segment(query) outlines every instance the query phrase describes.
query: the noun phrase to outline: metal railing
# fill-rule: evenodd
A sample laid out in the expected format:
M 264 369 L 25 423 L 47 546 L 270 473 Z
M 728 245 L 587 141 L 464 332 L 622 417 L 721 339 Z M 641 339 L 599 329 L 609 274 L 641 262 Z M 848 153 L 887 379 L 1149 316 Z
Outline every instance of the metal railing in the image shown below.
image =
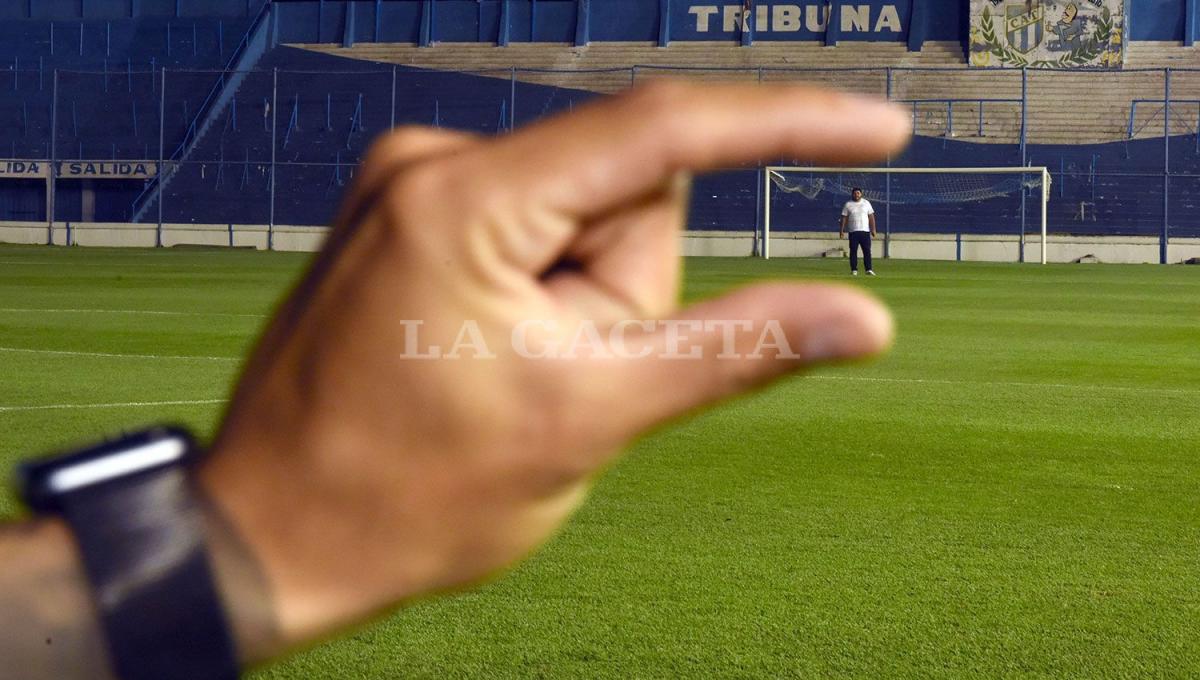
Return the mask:
M 723 77 L 753 81 L 814 80 L 853 91 L 872 93 L 914 107 L 932 105 L 945 113 L 946 127 L 938 142 L 969 145 L 931 165 L 971 164 L 974 153 L 1004 153 L 1008 165 L 1046 165 L 1073 179 L 1054 188 L 1077 185 L 1079 171 L 1090 177 L 1135 171 L 1159 178 L 1162 188 L 1161 233 L 1164 252 L 1170 229 L 1172 184 L 1189 182 L 1200 170 L 1200 132 L 1180 147 L 1180 114 L 1187 130 L 1200 102 L 1200 69 L 1151 69 L 1122 72 L 1121 76 L 1148 93 L 1161 89 L 1161 98 L 1101 91 L 1090 101 L 1053 96 L 1057 86 L 1086 76 L 1077 71 L 935 67 L 862 67 L 839 69 L 812 67 L 723 68 L 646 66 L 582 70 L 508 68 L 450 73 L 365 64 L 363 70 L 331 71 L 260 69 L 205 71 L 160 68 L 150 72 L 127 69 L 116 74 L 123 84 L 95 102 L 88 98 L 107 89 L 114 71 L 45 70 L 50 87 L 18 89 L 20 74 L 37 71 L 13 72 L 14 97 L 8 103 L 0 91 L 0 106 L 22 106 L 17 116 L 0 116 L 15 123 L 0 124 L 0 147 L 19 157 L 18 145 L 53 163 L 70 157 L 157 160 L 159 172 L 133 201 L 134 212 L 159 191 L 160 229 L 162 204 L 179 198 L 163 192 L 164 180 L 188 168 L 218 187 L 250 184 L 252 167 L 271 183 L 270 202 L 260 220 L 271 226 L 276 221 L 276 173 L 329 168 L 312 189 L 327 196 L 345 183 L 371 135 L 398 124 L 450 126 L 503 134 L 528 121 L 665 74 Z M 1071 134 L 1089 125 L 1103 132 L 1107 141 L 1125 147 L 1121 161 L 1091 159 L 1090 168 L 1068 168 L 1064 158 L 1086 155 L 1092 147 L 1070 146 Z M 221 136 L 244 147 L 227 149 L 218 138 L 200 161 L 188 158 L 193 149 L 208 147 L 202 124 L 226 124 Z M 955 117 L 960 107 L 973 107 L 974 139 L 955 141 Z M 1161 105 L 1163 126 L 1151 139 L 1142 134 L 1161 114 L 1135 127 L 1139 106 Z M 184 83 L 210 74 L 212 84 L 197 90 L 167 92 L 170 82 Z M 227 63 L 234 64 L 267 14 L 260 13 Z M 104 126 L 118 126 L 122 117 L 131 119 L 132 134 L 107 136 Z M 983 134 L 990 123 L 1015 130 L 1011 137 Z M 231 83 L 241 80 L 253 91 L 232 93 Z M 35 124 L 48 103 L 50 125 Z M 183 111 L 179 124 L 169 123 L 167 112 Z M 324 126 L 304 122 L 318 110 Z M 262 131 L 251 137 L 249 131 L 256 123 L 262 113 Z M 923 160 L 910 157 L 887 162 L 915 164 Z M 156 130 L 148 113 L 152 105 L 159 117 Z M 36 139 L 37 129 L 49 129 L 49 139 Z M 47 220 L 55 213 L 50 189 Z M 1069 121 L 1047 109 L 1072 113 Z
M 1127 134 L 1127 139 L 1132 139 L 1154 121 L 1160 114 L 1165 115 L 1168 101 L 1164 99 L 1135 99 L 1130 102 L 1130 107 Z M 1157 104 L 1162 105 L 1146 121 L 1135 130 L 1135 121 L 1139 104 Z M 1173 106 L 1179 104 L 1197 104 L 1197 125 L 1190 130 L 1197 135 L 1197 144 L 1200 144 L 1200 99 L 1175 99 L 1168 102 Z

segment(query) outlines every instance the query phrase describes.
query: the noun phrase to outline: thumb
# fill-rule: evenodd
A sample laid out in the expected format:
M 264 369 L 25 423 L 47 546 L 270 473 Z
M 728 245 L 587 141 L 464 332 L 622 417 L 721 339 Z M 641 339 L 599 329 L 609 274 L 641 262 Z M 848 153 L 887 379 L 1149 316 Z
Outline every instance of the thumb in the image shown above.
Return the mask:
M 629 393 L 641 395 L 637 413 L 632 413 L 632 432 L 638 432 L 707 404 L 759 387 L 787 374 L 813 365 L 857 359 L 879 353 L 890 347 L 894 333 L 893 319 L 887 308 L 873 296 L 849 287 L 825 284 L 764 284 L 752 286 L 688 308 L 675 320 L 663 323 L 642 339 L 653 347 L 646 359 L 626 362 Z

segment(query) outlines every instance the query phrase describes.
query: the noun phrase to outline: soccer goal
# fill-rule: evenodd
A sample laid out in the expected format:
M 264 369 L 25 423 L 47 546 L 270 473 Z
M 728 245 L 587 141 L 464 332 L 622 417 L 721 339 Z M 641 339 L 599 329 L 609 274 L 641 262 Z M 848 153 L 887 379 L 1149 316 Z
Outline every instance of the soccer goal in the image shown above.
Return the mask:
M 1047 211 L 1051 180 L 1047 167 L 1000 167 L 916 168 L 908 167 L 874 168 L 796 167 L 773 166 L 764 168 L 763 195 L 763 228 L 755 246 L 757 254 L 769 259 L 772 231 L 836 231 L 843 202 L 849 199 L 852 188 L 859 187 L 875 208 L 879 233 L 885 237 L 885 255 L 891 236 L 897 232 L 954 234 L 961 247 L 962 234 L 1009 235 L 1018 237 L 1020 259 L 1024 261 L 1026 231 L 1040 230 L 1040 262 L 1047 263 Z

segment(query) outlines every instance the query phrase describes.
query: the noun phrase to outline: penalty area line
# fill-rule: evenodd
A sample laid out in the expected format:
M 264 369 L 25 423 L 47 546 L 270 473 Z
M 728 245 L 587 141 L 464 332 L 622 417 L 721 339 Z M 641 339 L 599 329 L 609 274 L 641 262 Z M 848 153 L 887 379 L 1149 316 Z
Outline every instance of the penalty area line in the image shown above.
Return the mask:
M 156 401 L 122 402 L 83 404 L 20 405 L 10 406 L 0 406 L 0 412 L 15 412 L 49 410 L 64 410 L 137 407 L 154 406 L 195 405 L 224 404 L 226 400 L 222 399 L 206 399 L 202 400 L 178 400 Z

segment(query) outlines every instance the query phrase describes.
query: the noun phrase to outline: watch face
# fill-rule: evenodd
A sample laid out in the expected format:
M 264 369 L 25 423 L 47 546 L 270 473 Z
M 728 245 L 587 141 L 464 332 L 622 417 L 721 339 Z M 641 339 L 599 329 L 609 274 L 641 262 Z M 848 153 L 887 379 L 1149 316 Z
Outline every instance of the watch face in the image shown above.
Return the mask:
M 72 453 L 20 464 L 17 468 L 17 485 L 23 500 L 28 507 L 39 512 L 53 512 L 59 509 L 59 500 L 65 495 L 119 481 L 137 475 L 192 462 L 196 448 L 190 434 L 181 428 L 167 427 L 156 427 Z

